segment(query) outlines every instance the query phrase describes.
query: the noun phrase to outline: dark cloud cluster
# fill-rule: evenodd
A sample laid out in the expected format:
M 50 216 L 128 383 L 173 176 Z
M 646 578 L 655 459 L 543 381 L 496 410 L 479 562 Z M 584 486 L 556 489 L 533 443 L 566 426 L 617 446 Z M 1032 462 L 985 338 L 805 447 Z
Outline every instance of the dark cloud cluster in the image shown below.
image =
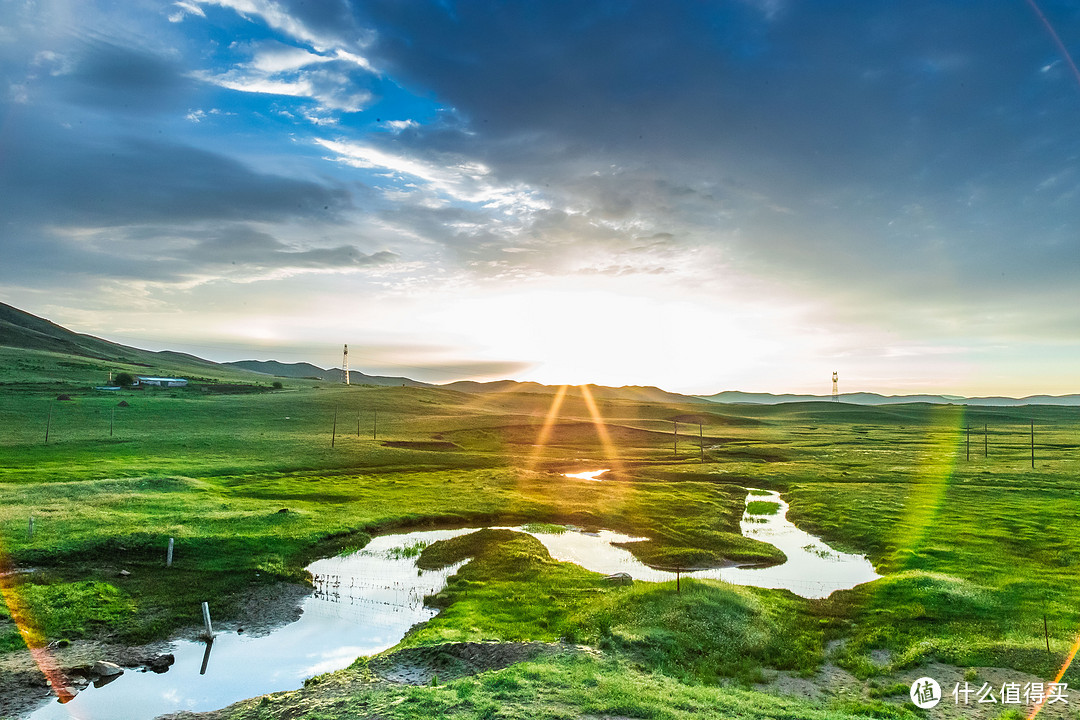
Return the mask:
M 1069 172 L 1080 147 L 1074 128 L 1080 116 L 1080 90 L 1032 10 L 1023 3 L 983 6 L 966 3 L 858 3 L 839 12 L 811 4 L 667 3 L 638 2 L 509 4 L 495 2 L 403 3 L 376 0 L 353 5 L 359 18 L 379 32 L 369 51 L 372 61 L 417 88 L 429 88 L 468 120 L 469 133 L 414 133 L 397 139 L 416 154 L 450 150 L 484 160 L 504 182 L 525 182 L 565 205 L 581 204 L 591 221 L 635 219 L 684 237 L 713 238 L 755 258 L 771 271 L 829 282 L 880 283 L 876 276 L 933 277 L 940 295 L 985 291 L 981 284 L 1003 277 L 1015 292 L 1024 292 L 1044 274 L 1060 280 L 1076 270 L 1079 205 L 1066 203 L 1080 188 Z M 1054 5 L 1046 11 L 1080 38 L 1077 9 Z

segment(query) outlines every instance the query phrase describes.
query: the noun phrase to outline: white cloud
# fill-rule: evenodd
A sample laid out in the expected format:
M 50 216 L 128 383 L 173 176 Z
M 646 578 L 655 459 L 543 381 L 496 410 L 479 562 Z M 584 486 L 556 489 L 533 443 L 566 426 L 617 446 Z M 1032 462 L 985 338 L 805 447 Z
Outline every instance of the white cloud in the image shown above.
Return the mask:
M 316 102 L 324 113 L 328 111 L 359 112 L 371 102 L 372 96 L 368 90 L 358 87 L 353 77 L 341 67 L 346 61 L 338 60 L 337 55 L 329 56 L 316 54 L 300 48 L 270 42 L 255 49 L 251 60 L 223 73 L 216 74 L 204 71 L 193 73 L 194 77 L 219 86 L 242 92 L 269 94 L 311 99 Z
M 271 75 L 293 71 L 315 64 L 320 64 L 332 61 L 334 58 L 316 54 L 301 48 L 281 45 L 265 46 L 256 51 L 254 58 L 247 66 L 253 70 Z
M 181 22 L 187 15 L 191 15 L 205 18 L 205 13 L 198 5 L 188 0 L 179 0 L 173 3 L 174 7 L 179 8 L 168 15 L 168 20 L 173 23 Z
M 424 181 L 424 185 L 418 188 L 412 183 L 402 186 L 416 189 L 412 192 L 396 191 L 399 198 L 410 197 L 417 199 L 417 205 L 432 208 L 445 206 L 447 199 L 461 202 L 478 203 L 486 210 L 499 210 L 506 215 L 522 215 L 552 207 L 534 189 L 524 186 L 507 186 L 495 182 L 488 167 L 480 163 L 461 158 L 450 158 L 444 163 L 437 163 L 401 154 L 394 154 L 369 145 L 341 140 L 318 139 L 314 141 L 334 153 L 333 160 L 359 169 L 384 169 L 390 171 L 389 177 L 408 176 Z M 443 197 L 432 197 L 431 192 Z
M 319 52 L 326 52 L 339 43 L 335 39 L 316 32 L 300 20 L 294 17 L 278 3 L 271 0 L 196 0 L 202 4 L 228 8 L 249 19 L 256 16 L 271 28 L 309 45 Z
M 419 123 L 411 119 L 405 120 L 393 120 L 384 122 L 383 126 L 395 133 L 399 133 L 407 129 L 412 128 L 419 127 Z

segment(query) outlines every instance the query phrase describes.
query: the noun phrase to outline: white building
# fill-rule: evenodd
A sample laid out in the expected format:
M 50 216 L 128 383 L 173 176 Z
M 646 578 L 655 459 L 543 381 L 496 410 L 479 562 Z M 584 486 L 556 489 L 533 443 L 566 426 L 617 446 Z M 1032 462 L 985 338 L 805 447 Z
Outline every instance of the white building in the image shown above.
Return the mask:
M 153 377 L 137 376 L 139 383 L 145 386 L 170 387 L 185 387 L 188 383 L 187 379 L 179 378 Z

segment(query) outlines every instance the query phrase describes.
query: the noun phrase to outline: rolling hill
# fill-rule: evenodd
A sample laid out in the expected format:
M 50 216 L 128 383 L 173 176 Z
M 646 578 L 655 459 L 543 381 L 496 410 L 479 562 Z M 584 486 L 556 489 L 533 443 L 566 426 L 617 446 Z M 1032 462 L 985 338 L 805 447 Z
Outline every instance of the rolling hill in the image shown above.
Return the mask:
M 309 363 L 283 363 L 276 361 L 245 360 L 223 363 L 223 365 L 282 378 L 302 378 L 317 379 L 334 382 L 341 382 L 343 377 L 341 368 L 324 369 Z M 436 387 L 431 384 L 413 380 L 405 377 L 371 376 L 356 370 L 350 370 L 350 383 L 389 386 Z

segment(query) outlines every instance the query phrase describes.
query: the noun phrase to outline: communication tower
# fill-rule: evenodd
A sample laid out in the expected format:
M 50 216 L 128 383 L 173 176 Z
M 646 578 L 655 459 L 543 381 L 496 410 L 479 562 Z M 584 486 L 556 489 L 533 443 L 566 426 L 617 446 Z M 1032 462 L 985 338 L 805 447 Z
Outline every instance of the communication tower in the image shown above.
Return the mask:
M 832 374 L 832 400 L 835 402 L 839 402 L 838 383 L 838 375 L 835 370 Z
M 348 347 L 346 343 L 344 346 L 343 359 L 342 363 L 344 383 L 348 386 L 350 383 L 349 377 L 348 354 Z

